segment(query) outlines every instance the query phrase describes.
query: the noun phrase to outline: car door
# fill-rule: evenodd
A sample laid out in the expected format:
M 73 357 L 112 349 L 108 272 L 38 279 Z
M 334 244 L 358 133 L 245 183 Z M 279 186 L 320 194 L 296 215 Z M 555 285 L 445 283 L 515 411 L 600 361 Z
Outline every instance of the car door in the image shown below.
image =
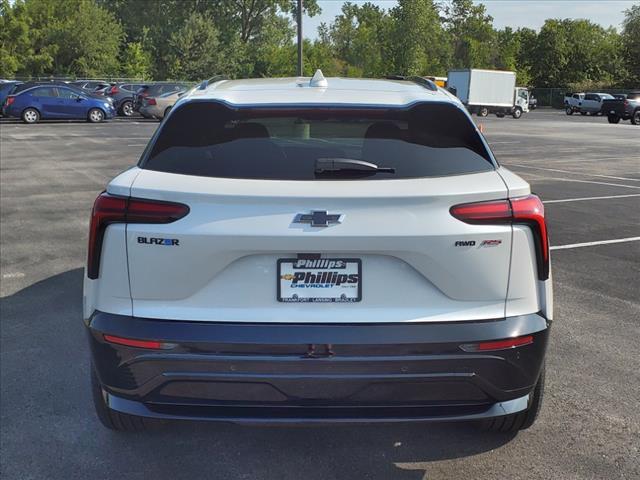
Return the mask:
M 58 96 L 56 103 L 56 112 L 59 114 L 60 118 L 83 118 L 86 116 L 87 106 L 87 102 L 86 97 L 70 89 L 63 87 L 57 87 Z
M 572 99 L 570 102 L 572 107 L 579 107 L 581 104 L 581 96 L 578 94 L 574 94 L 572 95 Z
M 599 110 L 599 108 L 597 102 L 596 96 L 592 94 L 586 94 L 583 101 L 582 102 L 581 110 L 585 112 L 593 112 Z
M 38 109 L 42 118 L 59 118 L 57 111 L 57 90 L 53 87 L 40 87 L 33 90 L 31 94 L 32 100 L 32 106 Z

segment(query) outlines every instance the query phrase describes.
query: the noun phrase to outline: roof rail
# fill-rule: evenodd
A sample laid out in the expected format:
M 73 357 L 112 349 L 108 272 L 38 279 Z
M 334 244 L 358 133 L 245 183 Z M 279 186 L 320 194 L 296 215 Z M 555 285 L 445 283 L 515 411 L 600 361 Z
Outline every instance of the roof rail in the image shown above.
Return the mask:
M 385 79 L 394 80 L 400 80 L 409 81 L 417 84 L 432 91 L 438 91 L 438 86 L 434 82 L 428 79 L 418 76 L 389 75 Z
M 223 80 L 228 80 L 229 78 L 228 76 L 224 75 L 217 75 L 203 81 L 199 84 L 197 88 L 200 90 L 205 90 L 210 84 Z

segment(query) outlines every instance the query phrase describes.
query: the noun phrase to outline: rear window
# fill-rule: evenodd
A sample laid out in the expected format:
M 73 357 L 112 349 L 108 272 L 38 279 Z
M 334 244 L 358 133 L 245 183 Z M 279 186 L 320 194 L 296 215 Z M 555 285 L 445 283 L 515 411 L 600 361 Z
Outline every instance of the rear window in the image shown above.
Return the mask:
M 494 170 L 490 156 L 473 124 L 461 110 L 451 104 L 418 104 L 409 108 L 368 108 L 320 107 L 303 108 L 279 107 L 234 109 L 217 102 L 191 102 L 181 106 L 168 117 L 140 162 L 142 168 L 164 172 L 211 177 L 284 180 L 361 179 L 393 179 L 453 175 Z M 352 165 L 354 161 L 365 161 L 393 171 L 375 172 L 343 168 L 339 171 L 319 172 L 319 166 L 335 160 L 335 164 Z

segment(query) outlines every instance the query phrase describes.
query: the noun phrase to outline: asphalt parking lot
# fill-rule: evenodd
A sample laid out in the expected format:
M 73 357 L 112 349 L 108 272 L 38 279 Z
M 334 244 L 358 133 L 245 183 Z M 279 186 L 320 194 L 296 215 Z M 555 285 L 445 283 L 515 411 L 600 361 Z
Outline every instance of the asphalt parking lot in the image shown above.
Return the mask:
M 604 117 L 568 117 L 557 111 L 536 111 L 519 120 L 490 118 L 479 120 L 500 162 L 524 177 L 545 201 L 551 236 L 556 315 L 547 360 L 547 389 L 541 417 L 533 428 L 515 436 L 482 433 L 467 425 L 393 425 L 286 428 L 183 423 L 145 434 L 117 434 L 103 429 L 94 414 L 89 391 L 89 356 L 82 323 L 82 281 L 89 213 L 94 197 L 115 174 L 136 162 L 158 122 L 118 120 L 99 125 L 59 122 L 28 126 L 4 118 L 0 123 L 1 362 L 1 477 L 5 479 L 117 479 L 121 478 L 310 479 L 622 479 L 640 478 L 640 240 L 640 128 L 629 124 L 609 125 Z

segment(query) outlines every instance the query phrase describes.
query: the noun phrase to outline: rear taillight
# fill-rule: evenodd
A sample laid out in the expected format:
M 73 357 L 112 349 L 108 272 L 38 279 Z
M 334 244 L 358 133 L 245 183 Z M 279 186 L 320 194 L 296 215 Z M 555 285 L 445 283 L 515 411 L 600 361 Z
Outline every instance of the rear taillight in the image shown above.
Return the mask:
M 175 344 L 163 342 L 152 340 L 142 340 L 116 336 L 104 334 L 103 337 L 106 342 L 114 344 L 122 345 L 130 347 L 146 349 L 170 349 L 175 347 Z
M 118 93 L 120 91 L 118 87 L 114 85 L 114 86 L 111 87 L 108 94 L 110 95 L 114 95 Z
M 147 105 L 156 105 L 157 103 L 155 98 L 147 98 L 146 101 Z
M 482 352 L 504 350 L 510 349 L 532 344 L 533 342 L 533 335 L 527 335 L 525 336 L 517 337 L 508 339 L 491 341 L 460 345 L 461 349 L 467 352 Z
M 540 199 L 534 194 L 529 196 L 503 200 L 456 205 L 449 210 L 452 216 L 466 223 L 473 224 L 502 224 L 506 223 L 517 224 L 524 224 L 530 227 L 535 241 L 538 276 L 540 280 L 547 280 L 549 276 L 549 245 L 543 205 Z
M 15 100 L 15 96 L 8 96 L 5 101 L 5 105 L 8 106 L 10 106 Z
M 104 192 L 95 199 L 91 217 L 88 249 L 87 274 L 90 279 L 98 279 L 99 273 L 100 259 L 104 234 L 108 225 L 115 223 L 141 223 L 162 224 L 171 223 L 189 214 L 189 207 L 183 204 L 134 198 L 114 196 Z

